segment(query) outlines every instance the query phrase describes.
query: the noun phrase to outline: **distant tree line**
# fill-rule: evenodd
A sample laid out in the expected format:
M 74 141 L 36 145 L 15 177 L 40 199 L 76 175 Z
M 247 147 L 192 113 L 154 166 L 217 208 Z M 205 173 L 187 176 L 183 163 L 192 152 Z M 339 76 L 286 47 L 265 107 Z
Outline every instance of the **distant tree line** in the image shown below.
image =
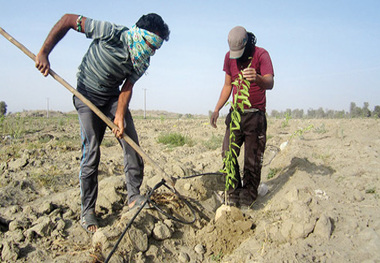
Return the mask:
M 270 114 L 271 117 L 279 118 L 290 117 L 294 119 L 311 118 L 369 118 L 371 117 L 376 118 L 380 118 L 380 106 L 378 105 L 374 107 L 373 112 L 369 108 L 369 103 L 365 102 L 362 108 L 357 106 L 355 102 L 351 102 L 349 112 L 342 110 L 339 111 L 335 110 L 325 110 L 321 107 L 316 110 L 314 109 L 308 109 L 306 113 L 303 109 L 287 109 L 283 111 L 272 110 Z M 7 111 L 7 105 L 4 101 L 0 101 L 0 117 L 6 115 Z M 190 114 L 186 114 L 185 117 L 190 118 L 193 116 Z M 211 115 L 213 111 L 209 111 L 209 118 Z
M 270 114 L 271 117 L 279 118 L 290 117 L 294 119 L 311 118 L 342 118 L 367 118 L 371 117 L 376 118 L 380 118 L 380 106 L 375 106 L 372 112 L 369 108 L 369 103 L 365 102 L 362 108 L 357 106 L 354 102 L 351 102 L 349 113 L 343 110 L 337 111 L 339 110 L 325 110 L 321 107 L 316 110 L 314 109 L 310 109 L 306 112 L 302 109 L 289 109 L 282 111 L 272 110 Z
M 1 101 L 0 104 L 0 116 L 5 116 L 7 111 L 7 104 L 3 101 Z

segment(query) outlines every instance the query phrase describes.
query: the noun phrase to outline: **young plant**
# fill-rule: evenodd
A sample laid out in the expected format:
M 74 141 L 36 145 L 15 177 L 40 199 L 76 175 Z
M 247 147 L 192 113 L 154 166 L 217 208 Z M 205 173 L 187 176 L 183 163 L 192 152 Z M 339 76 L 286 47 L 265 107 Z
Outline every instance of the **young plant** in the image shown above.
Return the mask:
M 301 138 L 302 140 L 303 138 L 303 134 L 308 131 L 309 131 L 314 128 L 314 125 L 309 125 L 309 126 L 305 128 L 301 128 L 297 130 L 292 134 L 291 139 L 297 136 Z
M 268 180 L 274 178 L 281 169 L 279 168 L 270 168 L 267 177 Z
M 251 104 L 249 100 L 249 92 L 250 82 L 243 77 L 242 70 L 238 76 L 232 84 L 235 89 L 236 87 L 236 93 L 231 104 L 231 102 L 226 103 L 231 105 L 231 121 L 229 125 L 230 130 L 229 143 L 229 147 L 225 154 L 223 161 L 225 167 L 220 171 L 225 174 L 226 178 L 225 185 L 226 192 L 230 187 L 235 188 L 235 183 L 238 181 L 235 175 L 240 173 L 235 169 L 237 162 L 237 154 L 234 148 L 240 148 L 240 146 L 236 144 L 235 139 L 236 137 L 234 133 L 235 130 L 240 130 L 241 115 L 240 112 L 244 113 L 244 107 L 246 104 L 250 108 Z M 247 66 L 250 67 L 251 63 Z
M 289 126 L 289 120 L 291 119 L 291 115 L 287 112 L 286 111 L 284 118 L 285 116 L 284 122 L 283 120 L 282 125 L 281 127 L 284 128 Z

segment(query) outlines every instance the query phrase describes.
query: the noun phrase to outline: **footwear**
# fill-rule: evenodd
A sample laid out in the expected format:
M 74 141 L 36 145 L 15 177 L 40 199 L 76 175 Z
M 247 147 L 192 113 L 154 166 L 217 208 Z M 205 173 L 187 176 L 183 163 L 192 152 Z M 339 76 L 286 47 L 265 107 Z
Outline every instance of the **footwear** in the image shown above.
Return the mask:
M 226 203 L 227 205 L 232 206 L 239 207 L 240 203 L 239 205 L 239 197 L 240 189 L 234 189 L 233 191 L 229 193 L 227 191 L 227 196 Z
M 144 207 L 142 208 L 147 209 L 152 207 L 149 205 L 149 201 L 147 202 L 146 203 L 147 199 L 147 198 L 143 196 L 139 195 L 137 195 L 137 196 L 131 203 L 135 202 L 134 203 L 132 207 L 129 207 L 129 210 L 133 210 L 134 209 L 139 208 L 145 203 Z
M 239 195 L 239 203 L 242 208 L 248 208 L 248 209 L 252 207 L 256 199 L 252 194 L 252 192 L 247 189 L 242 189 L 242 190 Z
M 95 212 L 93 211 L 89 211 L 83 216 L 82 217 L 81 222 L 81 226 L 89 233 L 94 234 L 98 228 L 99 227 Z M 89 230 L 90 225 L 91 226 L 95 226 L 96 228 L 96 230 L 94 231 Z

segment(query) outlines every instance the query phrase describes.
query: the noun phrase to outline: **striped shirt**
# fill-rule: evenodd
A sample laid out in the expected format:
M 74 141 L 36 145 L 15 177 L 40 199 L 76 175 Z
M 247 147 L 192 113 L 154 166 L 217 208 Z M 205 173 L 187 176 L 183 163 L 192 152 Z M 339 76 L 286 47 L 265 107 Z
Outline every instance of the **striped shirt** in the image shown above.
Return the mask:
M 88 18 L 86 18 L 84 30 L 87 38 L 91 38 L 93 40 L 78 69 L 77 77 L 78 81 L 78 91 L 91 100 L 107 100 L 107 97 L 118 96 L 120 92 L 119 86 L 127 79 L 133 84 L 142 76 L 135 72 L 129 55 L 128 46 L 126 35 L 129 28 L 113 24 L 103 21 L 99 21 Z

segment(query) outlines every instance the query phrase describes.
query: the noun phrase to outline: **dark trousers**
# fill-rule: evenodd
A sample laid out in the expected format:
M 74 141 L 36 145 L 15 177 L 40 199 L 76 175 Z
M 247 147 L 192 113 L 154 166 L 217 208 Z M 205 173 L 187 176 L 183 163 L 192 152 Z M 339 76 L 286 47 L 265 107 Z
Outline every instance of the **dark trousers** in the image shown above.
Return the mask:
M 240 146 L 244 145 L 244 165 L 242 178 L 240 175 L 238 162 L 236 162 L 235 170 L 238 174 L 234 175 L 237 180 L 235 189 L 229 189 L 228 193 L 239 192 L 240 198 L 246 199 L 246 203 L 253 202 L 257 197 L 257 191 L 261 178 L 261 172 L 266 142 L 267 119 L 264 112 L 260 111 L 252 112 L 241 113 L 241 117 L 240 130 L 234 130 L 235 138 L 235 143 Z M 230 126 L 231 117 L 229 113 L 226 119 L 226 123 L 227 127 L 222 149 L 223 155 L 229 148 Z M 233 147 L 239 157 L 240 152 L 240 148 L 236 147 Z
M 80 181 L 81 204 L 82 216 L 86 214 L 90 210 L 94 211 L 98 194 L 98 168 L 101 154 L 100 150 L 100 146 L 104 136 L 107 126 L 89 107 L 76 97 L 74 97 L 74 105 L 78 113 L 81 130 L 82 152 L 79 177 Z M 143 160 L 133 148 L 126 143 L 124 139 L 118 139 L 123 151 L 124 161 L 124 170 L 128 195 L 128 199 L 131 200 L 140 193 L 139 189 L 143 180 L 143 171 L 144 167 Z M 138 138 L 130 111 L 127 110 L 124 121 L 125 129 L 125 133 L 134 141 L 138 144 Z M 117 96 L 99 108 L 106 116 L 112 120 L 114 119 L 117 107 Z

